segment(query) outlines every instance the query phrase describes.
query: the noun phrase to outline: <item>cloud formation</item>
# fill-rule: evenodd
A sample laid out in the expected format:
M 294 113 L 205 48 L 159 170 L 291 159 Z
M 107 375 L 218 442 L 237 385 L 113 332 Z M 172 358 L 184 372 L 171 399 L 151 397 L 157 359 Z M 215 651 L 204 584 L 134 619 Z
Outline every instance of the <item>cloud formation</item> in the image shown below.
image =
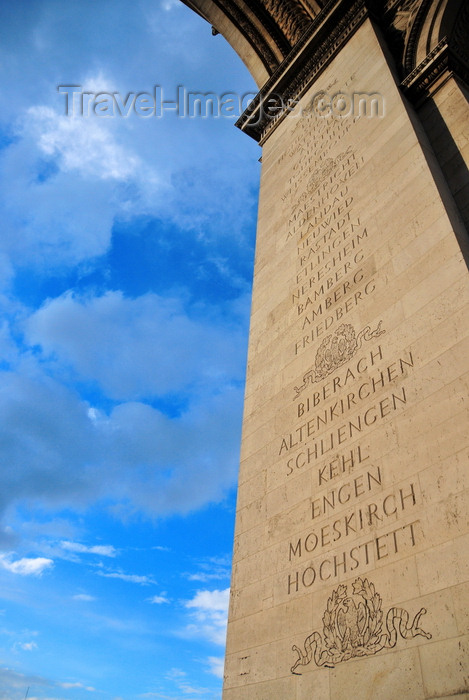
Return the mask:
M 30 684 L 29 698 L 45 696 L 69 700 L 96 686 L 106 697 L 138 695 L 215 699 L 219 694 L 221 662 L 218 657 L 225 614 L 217 597 L 194 596 L 193 585 L 226 584 L 227 564 L 210 562 L 218 551 L 228 551 L 231 539 L 220 522 L 231 518 L 238 459 L 255 214 L 258 148 L 224 120 L 182 120 L 168 113 L 161 119 L 68 119 L 57 86 L 75 82 L 91 92 L 116 91 L 121 95 L 162 85 L 167 99 L 174 97 L 176 84 L 184 83 L 188 89 L 245 92 L 250 86 L 220 38 L 211 38 L 210 27 L 180 2 L 108 0 L 81 4 L 42 1 L 0 7 L 2 94 L 7 95 L 0 119 L 0 207 L 3 215 L 0 242 L 0 437 L 2 468 L 0 495 L 0 565 L 5 626 L 0 641 L 5 661 L 25 675 L 0 669 L 0 700 L 22 700 Z M 191 625 L 184 638 L 167 643 L 164 635 L 180 626 L 181 609 Z M 27 614 L 41 634 L 37 649 L 22 621 Z M 182 655 L 185 669 L 166 682 L 165 670 L 179 664 Z M 33 662 L 45 677 L 28 676 L 26 664 Z M 201 545 L 195 557 L 182 550 L 191 541 Z M 155 558 L 150 548 L 160 541 L 168 546 Z M 220 526 L 208 534 L 212 515 Z M 231 131 L 234 147 L 226 141 Z
M 230 588 L 223 590 L 204 590 L 198 591 L 192 600 L 186 602 L 186 607 L 192 611 L 192 615 L 193 621 L 186 628 L 186 633 L 192 636 L 198 635 L 210 641 L 220 645 L 224 645 L 226 638 L 226 630 Z
M 33 641 L 31 642 L 19 643 L 18 642 L 16 646 L 21 649 L 25 651 L 32 651 L 38 648 L 38 645 Z
M 235 315 L 226 320 L 212 316 L 210 308 L 198 308 L 196 313 L 188 313 L 181 300 L 165 299 L 151 293 L 132 299 L 119 292 L 110 292 L 98 297 L 67 294 L 50 301 L 21 321 L 27 343 L 23 348 L 8 345 L 12 336 L 5 325 L 4 336 L 9 368 L 2 372 L 2 393 L 0 397 L 0 435 L 4 446 L 3 457 L 12 467 L 4 474 L 0 502 L 0 512 L 23 500 L 60 507 L 84 508 L 104 497 L 114 502 L 115 514 L 141 509 L 148 514 L 188 512 L 211 500 L 219 500 L 234 483 L 237 469 L 243 384 L 245 331 Z M 88 546 L 65 539 L 61 549 L 72 554 L 86 553 L 113 556 L 116 550 L 108 545 Z M 84 400 L 73 384 L 80 381 L 90 396 Z M 107 410 L 90 404 L 107 396 Z
M 166 593 L 162 593 L 161 595 L 156 595 L 146 600 L 151 603 L 154 604 L 159 604 L 168 603 L 170 602 L 166 595 Z
M 81 594 L 77 594 L 73 596 L 73 600 L 81 601 L 86 602 L 92 602 L 96 600 L 97 599 L 93 596 L 88 594 L 82 593 Z
M 95 179 L 124 181 L 136 175 L 142 164 L 139 158 L 117 143 L 109 128 L 91 118 L 62 116 L 47 106 L 36 106 L 28 109 L 25 120 L 28 130 L 35 135 L 38 146 L 44 155 L 57 161 L 57 167 L 64 172 L 76 171 L 84 177 Z M 99 82 L 99 77 L 93 82 L 96 89 Z
M 37 675 L 20 673 L 12 669 L 4 667 L 0 667 L 0 700 L 23 700 L 25 691 L 29 686 L 51 686 L 52 684 L 44 678 Z
M 78 553 L 82 553 L 95 554 L 108 557 L 115 557 L 118 552 L 113 546 L 109 545 L 103 545 L 87 546 L 77 542 L 65 541 L 61 541 L 60 545 L 64 550 L 73 552 Z
M 107 578 L 115 579 L 119 579 L 126 582 L 135 583 L 141 585 L 155 585 L 156 581 L 150 576 L 146 575 L 129 574 L 124 572 L 118 571 L 113 571 L 109 572 L 101 570 L 98 570 L 96 573 L 101 576 Z
M 223 679 L 224 673 L 224 657 L 219 657 L 209 656 L 208 660 L 210 667 L 210 672 L 214 674 L 217 678 Z
M 150 292 L 137 298 L 127 298 L 119 291 L 110 291 L 99 297 L 77 297 L 70 293 L 47 302 L 29 318 L 26 324 L 26 333 L 30 344 L 40 346 L 46 358 L 71 366 L 83 380 L 97 382 L 106 395 L 115 400 L 134 400 L 198 389 L 223 387 L 224 383 L 242 380 L 244 369 L 242 349 L 246 338 L 237 325 L 188 315 L 181 300 L 164 298 Z
M 86 686 L 83 684 L 79 682 L 61 682 L 57 684 L 60 688 L 69 689 L 77 688 L 85 690 L 89 692 L 96 692 L 94 688 L 90 686 Z
M 31 558 L 24 557 L 16 560 L 11 559 L 13 555 L 0 554 L 0 565 L 9 572 L 23 576 L 41 576 L 44 572 L 53 566 L 53 560 L 41 557 Z

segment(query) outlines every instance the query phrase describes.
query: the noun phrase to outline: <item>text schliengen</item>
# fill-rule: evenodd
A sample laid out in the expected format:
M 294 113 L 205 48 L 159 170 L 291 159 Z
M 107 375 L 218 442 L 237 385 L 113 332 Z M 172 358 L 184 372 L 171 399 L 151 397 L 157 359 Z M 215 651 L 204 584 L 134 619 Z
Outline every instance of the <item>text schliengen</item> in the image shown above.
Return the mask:
M 299 426 L 295 431 L 282 438 L 279 450 L 279 456 L 298 446 L 321 431 L 350 409 L 355 402 L 355 394 L 351 393 L 347 397 L 337 400 L 334 404 L 323 410 L 312 418 Z M 348 422 L 349 427 L 345 432 L 349 431 L 352 436 L 354 432 L 360 432 L 363 427 L 370 426 L 380 419 L 384 418 L 401 405 L 407 402 L 405 390 L 403 386 L 398 393 L 392 393 L 386 396 L 380 401 L 367 409 Z M 364 384 L 369 387 L 369 393 L 376 390 L 377 385 L 368 382 Z
M 318 461 L 326 454 L 334 451 L 352 439 L 358 437 L 364 430 L 373 426 L 378 422 L 384 419 L 393 412 L 398 410 L 407 403 L 406 388 L 402 387 L 399 393 L 392 393 L 385 396 L 377 403 L 355 417 L 327 433 L 321 433 L 324 426 L 323 420 L 316 416 L 302 425 L 293 433 L 282 439 L 279 456 L 296 448 L 300 448 L 295 454 L 288 458 L 286 466 L 288 474 L 296 469 L 304 467 Z M 313 443 L 301 445 L 306 440 L 320 432 L 322 437 L 317 437 Z

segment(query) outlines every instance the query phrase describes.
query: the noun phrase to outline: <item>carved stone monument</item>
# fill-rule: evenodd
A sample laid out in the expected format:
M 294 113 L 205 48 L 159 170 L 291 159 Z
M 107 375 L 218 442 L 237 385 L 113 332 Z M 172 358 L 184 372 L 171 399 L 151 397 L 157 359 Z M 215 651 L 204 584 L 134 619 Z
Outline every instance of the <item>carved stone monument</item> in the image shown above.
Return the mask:
M 469 326 L 468 322 L 469 126 L 469 3 L 458 0 L 241 0 L 187 0 L 238 51 L 259 85 L 259 94 L 237 125 L 263 145 L 261 187 L 224 689 L 224 700 L 377 700 L 469 698 L 469 628 L 467 483 L 469 442 Z

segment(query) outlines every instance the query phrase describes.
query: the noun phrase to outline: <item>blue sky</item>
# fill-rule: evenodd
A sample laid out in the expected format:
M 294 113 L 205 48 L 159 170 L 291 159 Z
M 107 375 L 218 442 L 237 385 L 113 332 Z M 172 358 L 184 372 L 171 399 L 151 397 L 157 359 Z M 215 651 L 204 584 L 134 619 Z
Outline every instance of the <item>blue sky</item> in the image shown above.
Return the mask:
M 90 92 L 149 92 L 159 84 L 170 101 L 180 84 L 193 91 L 242 94 L 256 89 L 246 69 L 221 36 L 212 37 L 210 27 L 181 3 L 171 0 L 8 0 L 0 5 L 0 212 L 0 700 L 55 700 L 220 699 L 233 530 L 258 189 L 260 148 L 234 127 L 232 118 L 180 118 L 171 110 L 161 118 L 69 116 L 57 85 L 78 84 Z

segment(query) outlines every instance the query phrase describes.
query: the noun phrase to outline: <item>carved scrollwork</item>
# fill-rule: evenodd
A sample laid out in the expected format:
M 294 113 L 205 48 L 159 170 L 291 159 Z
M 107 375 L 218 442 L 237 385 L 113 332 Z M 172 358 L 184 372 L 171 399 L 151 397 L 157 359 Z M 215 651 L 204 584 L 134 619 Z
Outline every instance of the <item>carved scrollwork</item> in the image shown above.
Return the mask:
M 333 372 L 352 358 L 361 347 L 363 342 L 371 340 L 385 333 L 385 330 L 381 328 L 382 322 L 381 320 L 373 331 L 369 324 L 357 334 L 351 324 L 342 324 L 334 333 L 329 335 L 323 340 L 316 353 L 314 366 L 303 375 L 303 385 L 295 387 L 296 398 L 310 384 L 323 380 Z
M 433 636 L 419 627 L 420 619 L 427 611 L 422 607 L 409 625 L 410 617 L 408 611 L 403 608 L 392 607 L 387 612 L 383 629 L 382 597 L 376 592 L 374 584 L 368 580 L 358 577 L 352 584 L 353 593 L 349 595 L 347 585 L 341 585 L 333 591 L 327 602 L 326 609 L 323 616 L 323 635 L 316 630 L 306 638 L 301 650 L 296 644 L 292 648 L 298 657 L 290 670 L 293 675 L 301 675 L 300 669 L 313 661 L 319 667 L 333 668 L 339 663 L 344 662 L 352 658 L 373 655 L 387 648 L 393 648 L 396 644 L 399 636 L 404 639 L 411 639 L 417 636 L 422 636 L 428 640 Z

